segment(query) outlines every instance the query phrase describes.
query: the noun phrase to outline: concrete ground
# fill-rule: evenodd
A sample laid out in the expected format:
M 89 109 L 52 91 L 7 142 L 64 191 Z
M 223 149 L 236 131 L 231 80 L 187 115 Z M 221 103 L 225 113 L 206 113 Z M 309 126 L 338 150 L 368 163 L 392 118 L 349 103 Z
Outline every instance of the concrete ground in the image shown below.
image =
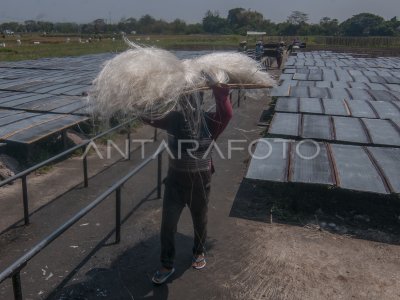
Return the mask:
M 271 222 L 269 218 L 258 220 L 247 217 L 249 212 L 262 208 L 262 198 L 269 198 L 268 191 L 261 193 L 252 185 L 243 181 L 249 158 L 248 151 L 234 151 L 231 159 L 214 158 L 216 172 L 213 177 L 209 209 L 209 226 L 207 266 L 204 270 L 197 271 L 190 268 L 193 231 L 189 211 L 185 209 L 178 227 L 177 242 L 176 273 L 164 286 L 154 286 L 149 279 L 159 265 L 159 233 L 162 200 L 155 198 L 156 164 L 152 163 L 137 176 L 126 183 L 122 191 L 124 223 L 122 229 L 122 242 L 114 245 L 114 197 L 108 199 L 64 234 L 29 263 L 22 273 L 24 299 L 227 299 L 400 299 L 400 247 L 392 243 L 382 243 L 329 232 L 310 225 L 302 226 Z M 140 161 L 140 151 L 134 151 L 132 160 L 117 162 L 90 179 L 89 188 L 83 188 L 78 185 L 37 209 L 31 216 L 32 224 L 27 227 L 17 226 L 4 230 L 0 237 L 0 265 L 2 269 L 92 200 Z M 244 146 L 261 136 L 263 129 L 256 125 L 262 110 L 268 105 L 268 98 L 258 100 L 247 99 L 234 112 L 234 118 L 217 142 L 225 154 L 229 139 L 245 140 Z M 79 176 L 79 169 L 75 171 L 61 169 L 30 188 L 32 197 L 36 199 L 43 187 L 55 190 L 62 177 L 67 182 Z M 0 285 L 0 299 L 12 299 L 12 286 L 9 280 Z M 8 191 L 6 199 L 20 199 Z M 154 144 L 147 147 L 149 154 L 158 146 Z M 105 163 L 93 160 L 92 165 Z M 244 185 L 246 193 L 242 193 Z

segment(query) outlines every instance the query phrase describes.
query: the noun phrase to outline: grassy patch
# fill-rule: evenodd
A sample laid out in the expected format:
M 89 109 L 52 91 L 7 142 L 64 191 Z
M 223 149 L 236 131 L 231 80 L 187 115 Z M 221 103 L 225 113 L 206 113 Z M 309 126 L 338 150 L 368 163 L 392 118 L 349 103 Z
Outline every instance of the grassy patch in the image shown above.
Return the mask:
M 35 173 L 37 175 L 43 175 L 49 173 L 54 168 L 52 164 L 50 164 L 45 166 L 44 166 L 36 170 Z
M 87 37 L 82 38 L 75 36 L 68 37 L 58 36 L 49 36 L 45 37 L 37 35 L 23 35 L 19 38 L 22 44 L 18 45 L 16 37 L 8 37 L 2 40 L 8 47 L 0 49 L 0 60 L 5 61 L 14 61 L 36 59 L 46 57 L 54 57 L 77 56 L 88 54 L 104 53 L 111 52 L 118 53 L 129 48 L 120 37 L 113 38 L 109 37 L 98 39 L 94 39 Z M 230 36 L 206 35 L 154 35 L 150 36 L 129 36 L 128 38 L 134 42 L 145 45 L 168 49 L 185 49 L 189 50 L 206 49 L 219 49 L 236 48 L 239 42 L 243 37 L 234 35 Z
M 0 49 L 0 61 L 13 61 L 35 59 L 46 57 L 59 57 L 112 52 L 121 52 L 128 48 L 120 36 L 113 36 L 109 35 L 102 38 L 92 38 L 88 36 L 42 36 L 35 34 L 24 34 L 18 37 L 6 37 L 0 41 L 6 44 L 5 48 Z M 237 49 L 239 42 L 246 39 L 246 36 L 236 35 L 212 35 L 203 34 L 199 35 L 134 35 L 127 37 L 132 41 L 137 43 L 166 49 L 183 50 L 208 50 Z M 394 50 L 400 48 L 400 38 L 396 37 L 370 37 L 366 38 L 352 37 L 332 37 L 308 36 L 299 38 L 312 48 L 316 47 L 324 50 L 345 49 L 389 49 Z M 295 37 L 288 36 L 282 37 L 269 36 L 265 38 L 264 42 L 271 41 L 275 42 L 282 40 L 290 43 Z M 249 39 L 248 48 L 255 46 L 255 40 Z M 18 38 L 21 42 L 20 46 L 17 42 Z
M 18 53 L 18 52 L 12 49 L 6 48 L 0 48 L 0 53 Z
M 0 51 L 0 60 L 5 61 L 15 61 L 36 59 L 46 57 L 54 57 L 77 56 L 88 54 L 92 54 L 110 52 L 121 52 L 128 48 L 121 40 L 113 42 L 109 40 L 107 41 L 97 42 L 81 44 L 77 41 L 66 43 L 43 43 L 35 45 L 24 41 L 23 44 L 19 46 L 15 44 L 3 49 L 7 49 L 10 51 Z

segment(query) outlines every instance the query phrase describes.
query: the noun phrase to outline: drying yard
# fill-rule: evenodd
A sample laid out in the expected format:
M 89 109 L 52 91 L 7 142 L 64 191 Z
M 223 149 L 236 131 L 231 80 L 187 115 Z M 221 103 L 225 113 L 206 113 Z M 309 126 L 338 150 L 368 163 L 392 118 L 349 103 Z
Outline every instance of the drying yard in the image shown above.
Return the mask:
M 234 116 L 229 126 L 219 139 L 218 144 L 225 154 L 229 140 L 244 140 L 243 147 L 262 137 L 255 148 L 256 157 L 250 158 L 248 151 L 234 151 L 231 159 L 214 158 L 216 172 L 213 176 L 209 209 L 208 263 L 206 269 L 198 271 L 190 269 L 193 230 L 189 211 L 185 209 L 178 227 L 176 272 L 166 284 L 159 287 L 152 285 L 150 278 L 159 265 L 159 235 L 162 201 L 156 195 L 156 167 L 151 165 L 125 183 L 121 191 L 122 226 L 120 243 L 115 243 L 115 198 L 114 193 L 31 260 L 20 272 L 24 299 L 262 299 L 400 299 L 400 208 L 398 196 L 400 189 L 400 58 L 364 58 L 324 51 L 297 54 L 288 58 L 283 71 L 271 69 L 272 75 L 279 78 L 280 85 L 272 90 L 270 97 L 259 99 L 248 97 L 237 103 L 237 93 L 233 95 Z M 87 56 L 0 64 L 0 142 L 10 145 L 29 145 L 87 120 L 84 98 L 92 80 L 109 55 Z M 0 188 L 1 207 L 0 272 L 6 268 L 140 163 L 140 151 L 133 150 L 131 159 L 106 161 L 90 156 L 89 186 L 85 188 L 81 183 L 81 160 L 77 157 L 61 162 L 47 174 L 41 176 L 29 175 L 29 198 L 34 207 L 30 213 L 31 225 L 24 226 L 20 215 L 21 195 L 19 184 Z M 8 279 L 0 283 L 0 299 L 13 299 L 12 281 Z M 135 138 L 149 138 L 154 132 L 145 126 L 132 133 Z M 148 153 L 152 153 L 166 136 L 161 132 L 157 141 L 148 145 Z M 296 208 L 286 204 L 299 199 Z M 18 212 L 13 215 L 11 206 L 18 206 Z M 165 177 L 167 163 L 163 163 L 162 168 Z
M 280 78 L 282 84 L 271 92 L 277 99 L 274 112 L 268 131 L 268 140 L 272 145 L 272 155 L 266 159 L 253 159 L 246 178 L 284 182 L 306 183 L 328 185 L 346 189 L 383 194 L 400 194 L 400 58 L 355 58 L 350 55 L 327 52 L 312 52 L 290 57 Z M 267 143 L 259 143 L 257 152 L 260 157 L 270 150 Z M 273 137 L 297 139 L 297 142 L 285 141 L 274 142 Z M 282 151 L 287 151 L 285 157 L 281 155 Z M 313 142 L 303 142 L 311 138 Z M 313 159 L 306 159 L 315 155 Z
M 0 62 L 1 71 L 0 78 L 0 141 L 6 143 L 32 144 L 53 134 L 85 121 L 87 117 L 85 96 L 95 75 L 99 72 L 101 64 L 112 55 L 101 55 L 84 56 L 77 58 L 70 58 L 42 59 L 30 61 L 14 62 Z

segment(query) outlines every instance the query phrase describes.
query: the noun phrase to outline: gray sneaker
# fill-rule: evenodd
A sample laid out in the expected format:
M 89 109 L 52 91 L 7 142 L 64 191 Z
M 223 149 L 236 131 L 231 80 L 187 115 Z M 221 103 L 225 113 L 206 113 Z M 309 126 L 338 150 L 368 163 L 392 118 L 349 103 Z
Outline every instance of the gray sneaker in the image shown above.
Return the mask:
M 170 271 L 164 272 L 160 272 L 158 269 L 153 276 L 152 281 L 153 283 L 158 285 L 162 284 L 167 281 L 167 280 L 175 271 L 175 269 L 173 267 Z

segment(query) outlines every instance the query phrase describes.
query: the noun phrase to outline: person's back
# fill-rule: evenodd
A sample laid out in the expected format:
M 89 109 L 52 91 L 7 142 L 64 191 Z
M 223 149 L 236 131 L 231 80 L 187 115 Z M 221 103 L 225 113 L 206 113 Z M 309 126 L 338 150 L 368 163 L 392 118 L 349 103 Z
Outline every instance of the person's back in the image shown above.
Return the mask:
M 208 150 L 212 143 L 212 138 L 210 130 L 209 132 L 210 123 L 209 114 L 204 112 L 200 112 L 197 128 L 191 128 L 183 112 L 173 112 L 172 118 L 173 120 L 167 129 L 168 135 L 168 143 L 169 149 L 173 155 L 170 159 L 169 166 L 171 170 L 179 172 L 200 172 L 209 170 L 211 163 L 211 151 Z
M 200 108 L 202 100 L 202 96 L 195 97 L 191 96 L 184 97 L 180 102 L 181 110 L 170 112 L 165 118 L 151 122 L 147 121 L 153 126 L 166 130 L 168 134 L 168 146 L 173 156 L 170 160 L 170 168 L 177 170 L 195 172 L 199 171 L 198 167 L 192 170 L 188 167 L 193 164 L 195 157 L 191 154 L 195 152 L 200 157 L 196 157 L 196 164 L 199 165 L 204 165 L 206 161 L 211 161 L 208 157 L 201 158 L 200 154 L 208 149 L 214 139 L 215 141 L 219 135 L 224 129 L 231 118 L 232 110 L 231 105 L 228 99 L 229 91 L 226 87 L 225 89 L 214 89 L 214 93 L 216 98 L 216 112 L 205 112 Z
M 263 46 L 261 42 L 257 42 L 255 52 L 255 56 L 256 60 L 260 60 L 262 57 L 264 51 Z

